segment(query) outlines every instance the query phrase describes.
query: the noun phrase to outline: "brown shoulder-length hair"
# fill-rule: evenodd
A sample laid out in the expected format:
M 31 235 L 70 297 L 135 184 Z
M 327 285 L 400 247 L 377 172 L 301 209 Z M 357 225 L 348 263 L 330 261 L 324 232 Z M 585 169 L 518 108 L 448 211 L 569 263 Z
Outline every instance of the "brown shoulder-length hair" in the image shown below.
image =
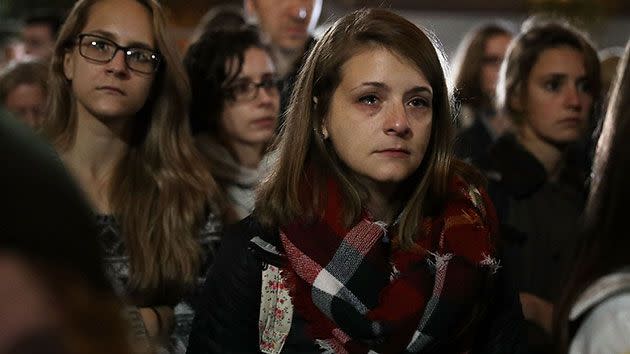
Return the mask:
M 453 163 L 451 151 L 453 131 L 450 102 L 440 54 L 431 35 L 400 16 L 384 9 L 362 9 L 354 12 L 338 20 L 313 47 L 300 72 L 288 108 L 285 125 L 279 138 L 275 165 L 270 168 L 271 173 L 260 186 L 255 211 L 261 222 L 270 227 L 283 226 L 299 217 L 324 215 L 322 195 L 327 181 L 330 177 L 339 183 L 344 203 L 343 220 L 349 225 L 356 221 L 365 207 L 368 196 L 366 191 L 339 159 L 331 144 L 321 138 L 322 121 L 327 115 L 332 97 L 342 78 L 342 65 L 360 51 L 374 47 L 386 48 L 406 59 L 424 73 L 433 90 L 433 118 L 429 144 L 420 168 L 405 182 L 407 199 L 401 215 L 398 233 L 403 247 L 410 246 L 416 237 L 420 220 L 445 199 L 448 183 L 455 169 L 461 172 L 469 171 L 464 167 Z M 312 192 L 305 201 L 303 197 L 306 185 Z
M 510 37 L 514 36 L 514 32 L 507 23 L 495 22 L 482 24 L 467 33 L 457 50 L 453 66 L 453 80 L 457 98 L 463 103 L 469 105 L 475 109 L 480 109 L 484 107 L 489 107 L 492 105 L 491 98 L 484 93 L 481 86 L 481 74 L 484 61 L 485 49 L 488 41 L 495 37 L 502 36 L 506 36 Z
M 597 146 L 592 174 L 593 178 L 586 206 L 582 241 L 572 277 L 565 288 L 564 294 L 555 317 L 555 328 L 560 352 L 565 353 L 570 342 L 569 331 L 569 314 L 573 305 L 584 290 L 600 277 L 630 265 L 628 254 L 630 247 L 630 239 L 628 232 L 626 205 L 630 197 L 630 186 L 627 179 L 630 173 L 630 102 L 630 40 L 626 46 L 625 53 L 617 72 L 617 80 L 611 91 L 612 95 Z
M 531 71 L 543 51 L 548 49 L 566 46 L 573 48 L 583 54 L 586 73 L 590 92 L 593 98 L 592 115 L 600 99 L 601 94 L 600 63 L 596 51 L 587 36 L 564 20 L 539 17 L 535 16 L 525 21 L 520 32 L 510 45 L 500 71 L 496 94 L 498 110 L 509 116 L 516 124 L 520 124 L 524 118 L 521 112 L 513 106 L 513 100 L 520 97 L 526 89 Z
M 204 221 L 209 198 L 216 189 L 214 182 L 208 172 L 202 169 L 203 164 L 194 146 L 188 123 L 187 113 L 190 96 L 189 84 L 179 56 L 165 32 L 165 21 L 162 8 L 156 0 L 136 0 L 151 13 L 153 30 L 158 50 L 162 58 L 149 98 L 133 120 L 132 135 L 128 150 L 116 167 L 110 182 L 110 202 L 122 233 L 130 260 L 131 270 L 129 285 L 131 293 L 146 301 L 167 295 L 171 301 L 195 280 L 200 262 L 200 250 L 196 237 Z M 75 39 L 87 22 L 92 6 L 100 0 L 80 0 L 75 4 L 59 34 L 51 64 L 49 108 L 49 117 L 43 132 L 61 152 L 73 146 L 77 133 L 77 118 L 74 99 L 69 82 L 63 74 L 63 57 L 74 46 Z

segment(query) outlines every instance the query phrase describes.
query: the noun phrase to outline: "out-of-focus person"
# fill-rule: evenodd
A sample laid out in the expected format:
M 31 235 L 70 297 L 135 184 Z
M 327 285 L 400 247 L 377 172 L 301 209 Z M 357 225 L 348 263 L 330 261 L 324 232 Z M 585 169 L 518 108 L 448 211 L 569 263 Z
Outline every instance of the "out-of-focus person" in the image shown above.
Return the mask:
M 21 58 L 23 55 L 23 45 L 20 39 L 20 26 L 16 20 L 3 19 L 3 23 L 0 24 L 0 70 L 14 60 Z
M 34 58 L 46 61 L 51 58 L 58 33 L 65 19 L 57 11 L 43 10 L 35 10 L 23 19 L 23 25 L 21 37 L 24 47 L 24 54 Z
M 628 42 L 613 85 L 602 132 L 598 141 L 592 174 L 593 178 L 585 212 L 583 227 L 584 238 L 574 265 L 571 280 L 566 287 L 556 320 L 556 337 L 559 343 L 559 353 L 581 354 L 597 354 L 630 353 L 630 262 L 628 252 L 630 245 L 630 238 L 627 232 L 627 209 L 625 204 L 630 196 L 630 186 L 627 181 L 630 176 L 630 158 L 629 152 L 630 132 L 630 42 Z
M 90 208 L 51 148 L 38 140 L 29 129 L 6 117 L 5 112 L 0 112 L 0 195 L 0 295 L 0 354 L 108 354 L 112 353 L 131 354 L 132 350 L 129 325 L 123 320 L 123 308 L 105 274 L 101 253 L 96 236 L 96 227 Z M 149 353 L 147 346 L 137 346 L 135 353 Z
M 3 106 L 16 117 L 34 129 L 38 129 L 42 124 L 46 114 L 45 110 L 48 90 L 48 68 L 46 64 L 36 60 L 27 60 L 25 61 L 15 61 L 0 71 L 0 104 Z
M 600 82 L 599 61 L 595 50 L 586 36 L 563 20 L 535 17 L 525 22 L 522 29 L 510 46 L 501 70 L 497 90 L 498 106 L 514 123 L 514 134 L 506 134 L 497 140 L 478 164 L 487 174 L 490 192 L 502 223 L 502 236 L 504 243 L 513 246 L 517 266 L 512 275 L 518 284 L 524 317 L 528 320 L 530 337 L 530 351 L 549 353 L 552 312 L 561 292 L 578 240 L 576 221 L 580 219 L 586 195 L 585 181 L 588 174 L 583 165 L 572 161 L 571 148 L 584 140 L 600 96 Z
M 265 167 L 261 162 L 275 134 L 278 117 L 280 98 L 280 84 L 269 48 L 262 43 L 255 28 L 244 28 L 237 30 L 224 30 L 207 32 L 188 49 L 184 61 L 191 82 L 192 98 L 190 113 L 191 123 L 197 146 L 206 159 L 211 171 L 223 194 L 227 203 L 224 218 L 225 223 L 237 222 L 251 213 L 254 206 L 254 192 L 262 177 Z
M 280 125 L 282 124 L 288 103 L 298 72 L 302 65 L 305 55 L 314 43 L 312 33 L 318 21 L 321 11 L 323 0 L 244 0 L 245 14 L 249 21 L 254 23 L 259 27 L 264 39 L 271 47 L 279 76 L 283 81 L 283 91 L 281 96 Z
M 480 157 L 497 138 L 510 128 L 511 124 L 509 118 L 497 113 L 495 106 L 495 94 L 499 71 L 509 44 L 515 32 L 507 23 L 495 22 L 482 24 L 470 31 L 463 40 L 458 48 L 454 63 L 454 80 L 455 94 L 460 106 L 458 121 L 460 127 L 456 142 L 456 152 L 459 157 L 473 162 Z

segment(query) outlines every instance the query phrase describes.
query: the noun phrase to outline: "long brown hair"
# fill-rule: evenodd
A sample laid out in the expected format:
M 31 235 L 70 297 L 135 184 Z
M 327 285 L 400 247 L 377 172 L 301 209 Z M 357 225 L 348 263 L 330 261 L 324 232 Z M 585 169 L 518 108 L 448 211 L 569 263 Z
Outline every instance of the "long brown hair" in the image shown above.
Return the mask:
M 269 226 L 280 226 L 304 215 L 323 215 L 321 194 L 329 177 L 337 181 L 340 185 L 346 207 L 343 217 L 347 225 L 357 220 L 365 206 L 368 197 L 367 192 L 352 174 L 343 167 L 332 146 L 321 138 L 322 121 L 327 114 L 332 97 L 341 80 L 341 66 L 360 50 L 372 47 L 382 47 L 393 51 L 409 61 L 424 73 L 433 90 L 433 120 L 428 147 L 420 167 L 407 181 L 409 196 L 402 212 L 399 227 L 399 236 L 404 247 L 411 245 L 416 237 L 420 220 L 445 199 L 448 182 L 456 169 L 463 172 L 468 170 L 462 165 L 453 163 L 451 151 L 453 131 L 450 102 L 440 54 L 431 35 L 405 19 L 391 12 L 381 9 L 362 9 L 354 12 L 337 21 L 314 46 L 299 74 L 291 99 L 278 144 L 278 158 L 270 169 L 271 173 L 260 187 L 255 212 L 263 223 Z M 310 184 L 313 190 L 308 202 L 304 204 L 303 187 Z
M 200 262 L 200 250 L 196 238 L 205 218 L 205 208 L 217 187 L 208 172 L 202 169 L 203 164 L 191 137 L 187 115 L 190 93 L 188 81 L 179 56 L 165 32 L 165 21 L 162 9 L 156 0 L 138 0 L 152 16 L 154 35 L 162 60 L 149 97 L 133 121 L 132 136 L 128 150 L 116 167 L 110 182 L 110 202 L 122 233 L 130 260 L 131 270 L 129 281 L 130 293 L 138 295 L 145 299 L 164 295 L 164 289 L 175 291 L 171 295 L 178 296 L 183 289 L 194 283 Z M 44 132 L 52 141 L 58 150 L 65 151 L 73 145 L 77 134 L 77 118 L 75 110 L 75 101 L 68 81 L 63 74 L 63 57 L 72 48 L 75 39 L 87 22 L 92 6 L 100 0 L 80 0 L 75 5 L 61 31 L 52 58 L 50 80 L 49 116 Z
M 598 278 L 625 266 L 629 266 L 628 250 L 630 250 L 630 239 L 628 233 L 626 205 L 630 197 L 630 186 L 627 179 L 630 174 L 630 114 L 630 40 L 626 46 L 624 57 L 618 67 L 616 83 L 613 87 L 612 94 L 597 147 L 592 174 L 592 183 L 586 207 L 582 242 L 572 278 L 568 283 L 555 318 L 556 336 L 561 352 L 566 352 L 569 342 L 568 317 L 573 305 L 581 293 Z

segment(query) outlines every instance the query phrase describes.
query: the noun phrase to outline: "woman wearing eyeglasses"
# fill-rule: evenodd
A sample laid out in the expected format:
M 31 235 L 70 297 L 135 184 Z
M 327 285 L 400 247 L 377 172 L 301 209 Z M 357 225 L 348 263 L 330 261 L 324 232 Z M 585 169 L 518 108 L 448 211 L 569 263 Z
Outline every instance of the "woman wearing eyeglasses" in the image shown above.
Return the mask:
M 193 313 L 181 300 L 196 286 L 204 258 L 203 247 L 207 251 L 216 235 L 218 224 L 212 210 L 215 187 L 211 175 L 205 170 L 190 134 L 186 112 L 189 98 L 185 73 L 175 50 L 164 36 L 165 26 L 162 9 L 155 0 L 81 0 L 76 3 L 61 31 L 52 59 L 50 112 L 44 130 L 91 203 L 101 229 L 100 240 L 104 248 L 107 271 L 115 284 L 120 284 L 119 292 L 132 305 L 136 306 L 149 335 L 165 346 L 174 327 L 175 339 L 185 339 Z
M 262 44 L 255 29 L 245 28 L 239 30 L 210 32 L 204 34 L 189 49 L 184 60 L 191 82 L 193 97 L 191 107 L 191 122 L 198 146 L 212 168 L 211 170 L 229 204 L 223 220 L 227 223 L 237 222 L 252 212 L 254 202 L 254 189 L 259 181 L 262 167 L 261 163 L 267 147 L 274 136 L 278 117 L 280 97 L 276 70 L 268 49 Z

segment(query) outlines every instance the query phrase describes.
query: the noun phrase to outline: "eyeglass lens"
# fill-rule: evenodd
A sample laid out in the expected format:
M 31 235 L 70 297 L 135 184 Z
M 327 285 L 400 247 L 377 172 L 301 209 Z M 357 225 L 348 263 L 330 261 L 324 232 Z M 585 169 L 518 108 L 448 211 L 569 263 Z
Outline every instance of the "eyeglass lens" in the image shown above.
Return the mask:
M 98 36 L 88 35 L 81 35 L 79 49 L 81 55 L 88 59 L 103 63 L 111 61 L 114 57 L 118 50 L 122 50 L 124 54 L 126 64 L 132 70 L 143 73 L 151 73 L 157 70 L 159 63 L 159 59 L 157 54 L 149 49 L 141 48 L 128 48 L 122 47 L 110 40 Z

